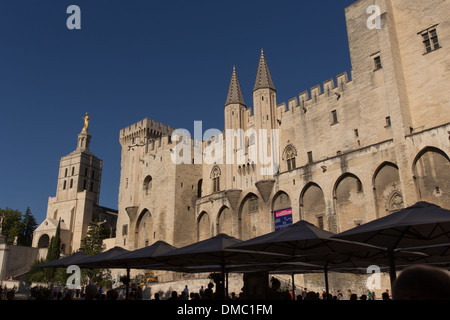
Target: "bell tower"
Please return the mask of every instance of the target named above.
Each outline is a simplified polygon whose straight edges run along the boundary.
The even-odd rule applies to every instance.
[[[61,158],[60,165],[56,197],[58,201],[77,199],[77,193],[86,191],[97,205],[99,202],[99,198],[102,164],[102,160],[98,159],[89,149],[91,137],[88,132],[89,120],[89,115],[86,113],[82,130],[78,135],[77,146],[73,152]]]
[[[46,247],[40,243],[45,236],[49,238],[54,235],[58,222],[61,221],[61,231],[60,235],[63,246],[62,251],[66,254],[77,250],[81,246],[81,241],[85,236],[87,232],[89,224],[97,216],[99,205],[99,199],[102,168],[102,161],[93,154],[89,149],[91,138],[88,132],[89,122],[89,116],[87,112],[84,118],[84,125],[77,138],[77,144],[76,149],[59,160],[59,170],[55,197],[49,197],[48,202],[46,219],[35,231],[33,242],[34,247]]]

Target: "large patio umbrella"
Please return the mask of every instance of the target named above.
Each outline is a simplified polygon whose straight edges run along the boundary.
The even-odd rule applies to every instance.
[[[48,267],[57,268],[66,268],[71,265],[77,265],[78,262],[88,257],[89,257],[89,255],[81,251],[79,251],[73,254],[59,259],[48,262],[39,266],[44,268]]]
[[[268,252],[282,254],[290,257],[291,261],[301,261],[322,266],[324,271],[326,291],[329,292],[328,277],[328,272],[330,268],[357,268],[366,267],[374,261],[385,262],[384,256],[385,248],[340,239],[332,238],[335,234],[319,228],[304,220],[300,220],[286,228],[235,244],[227,248],[227,250],[242,250],[258,252]],[[415,252],[409,254],[415,256]]]
[[[159,261],[175,267],[187,267],[207,265],[220,265],[224,267],[229,265],[244,264],[278,262],[283,258],[283,255],[278,254],[247,252],[245,250],[237,251],[225,250],[231,246],[242,242],[243,241],[223,233],[215,236],[177,249],[157,257]]]
[[[391,284],[395,281],[396,277],[395,266],[395,254],[399,249],[403,249],[424,246],[422,247],[441,245],[446,244],[450,242],[450,211],[433,204],[426,202],[417,202],[416,204],[386,216],[361,225],[333,236],[333,238],[359,242],[387,248],[387,252],[390,260],[390,270]]]
[[[129,251],[121,247],[116,246],[108,250],[95,255],[89,256],[79,261],[78,261],[77,265],[81,268],[95,269],[96,268],[107,268],[114,267],[114,265],[110,263],[110,260],[115,257],[123,254]]]
[[[224,250],[230,246],[243,241],[226,234],[221,233],[213,237],[185,246],[162,255],[158,257],[159,261],[172,267],[181,268],[196,267],[212,265],[219,265],[221,270],[223,280],[225,280],[226,267],[238,264],[248,264],[262,262],[278,262],[280,258],[279,255],[263,254],[252,252],[244,252],[230,251]],[[225,285],[225,290],[229,290]]]
[[[157,258],[157,257],[170,252],[177,249],[177,248],[163,241],[158,241],[147,247],[145,247],[132,251],[128,251],[126,252],[108,259],[108,264],[112,267],[134,268],[137,269],[160,269],[166,269],[167,266],[162,264]]]
[[[77,264],[80,268],[94,269],[99,268],[112,268],[117,267],[110,263],[110,259],[125,253],[129,251],[121,247],[116,246],[108,250],[95,255],[89,256],[84,259],[80,260]],[[126,287],[126,298],[128,299],[129,284],[127,280]],[[129,279],[129,268],[127,268],[127,279]]]

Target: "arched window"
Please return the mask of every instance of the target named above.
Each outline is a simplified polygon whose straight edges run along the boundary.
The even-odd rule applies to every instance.
[[[67,189],[66,188],[67,182],[68,181],[64,180],[63,185],[63,190]]]
[[[151,176],[147,176],[144,180],[143,184],[143,188],[145,195],[148,195],[152,185],[152,178]]]
[[[212,170],[211,174],[211,178],[213,181],[213,192],[221,191],[220,190],[220,178],[221,172],[219,168],[220,167],[215,166]]]
[[[297,152],[294,146],[293,145],[289,145],[285,148],[284,153],[284,159],[286,162],[288,171],[292,170],[296,168],[296,160]]]
[[[72,188],[73,186],[73,179],[70,180],[70,184],[69,188]]]

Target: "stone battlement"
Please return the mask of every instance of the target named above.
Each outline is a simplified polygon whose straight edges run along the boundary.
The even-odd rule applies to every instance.
[[[323,82],[322,86],[319,84],[313,87],[309,90],[310,91],[306,90],[300,93],[298,97],[294,97],[288,100],[287,105],[285,101],[277,106],[278,111],[282,114],[287,112],[294,113],[302,111],[304,114],[307,110],[326,98],[334,97],[335,99],[339,99],[344,91],[347,90],[352,80],[348,78],[347,72],[344,72],[336,76],[336,84],[332,78]]]
[[[160,122],[147,118],[139,121],[120,130],[120,140],[129,139],[139,137],[145,137],[152,138],[170,135],[174,130],[174,128]]]

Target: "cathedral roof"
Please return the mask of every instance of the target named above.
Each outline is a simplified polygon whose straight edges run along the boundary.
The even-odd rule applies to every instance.
[[[261,50],[261,54],[259,62],[255,84],[253,91],[263,88],[269,88],[275,90],[275,89],[265,57],[262,48]]]
[[[226,106],[230,104],[241,104],[245,106],[245,102],[243,96],[238,78],[235,67],[233,65],[233,71],[232,76],[230,81],[228,93],[225,105]]]

